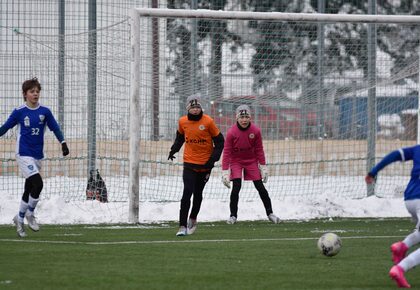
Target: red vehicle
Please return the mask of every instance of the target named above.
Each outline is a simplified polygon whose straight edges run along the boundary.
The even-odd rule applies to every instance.
[[[244,104],[248,105],[251,109],[252,115],[252,120],[261,128],[264,139],[273,139],[300,138],[301,134],[301,110],[298,104],[290,100],[280,99],[278,100],[265,97],[247,96],[238,96],[236,97],[216,99],[211,102],[211,110],[210,114],[213,118],[223,134],[226,135],[227,130],[236,122],[235,110],[239,105]]]
[[[251,108],[252,114],[252,120],[261,128],[264,139],[270,140],[287,139],[318,138],[319,132],[318,133],[316,105],[309,105],[302,107],[299,103],[287,98],[262,96],[258,97],[254,96],[237,96],[228,98],[220,98],[212,101],[210,114],[214,119],[223,134],[226,135],[227,130],[236,122],[235,111],[238,106],[242,104],[246,104]],[[333,134],[334,115],[333,111],[324,112],[324,138],[331,138]]]

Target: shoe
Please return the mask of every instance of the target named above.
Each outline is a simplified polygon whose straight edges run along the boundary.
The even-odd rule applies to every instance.
[[[40,229],[38,224],[34,215],[26,215],[27,223],[28,221],[28,226],[31,230],[36,232]]]
[[[392,260],[395,265],[399,263],[405,256],[408,249],[408,247],[403,242],[399,241],[391,245],[392,259]]]
[[[233,216],[229,216],[231,217],[227,220],[227,224],[235,224],[237,221],[237,217]]]
[[[190,235],[194,233],[197,227],[197,219],[195,219],[189,218],[187,226],[187,234]]]
[[[279,223],[280,223],[280,218],[275,215],[272,213],[268,215],[268,219],[272,222],[276,224]]]
[[[181,226],[176,234],[176,236],[186,236],[187,234],[187,228],[185,226]]]
[[[16,215],[13,219],[13,221],[16,227],[17,235],[22,238],[26,237],[26,233],[24,228],[24,224],[19,222],[18,217],[18,215]]]
[[[400,266],[396,265],[395,265],[390,269],[389,276],[398,284],[396,285],[400,288],[411,288],[410,283],[409,285],[404,275],[404,271]]]

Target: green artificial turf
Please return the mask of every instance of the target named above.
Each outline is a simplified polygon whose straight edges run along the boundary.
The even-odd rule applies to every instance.
[[[334,220],[289,221],[279,224],[272,224],[266,221],[242,222],[232,225],[221,222],[213,223],[200,223],[194,235],[176,238],[177,227],[176,223],[140,225],[41,225],[41,231],[35,233],[28,230],[28,235],[25,239],[17,238],[14,226],[0,226],[0,289],[193,289],[197,290],[214,289],[395,289],[396,285],[387,275],[392,264],[389,247],[393,242],[400,240],[412,230],[414,225],[407,219],[338,219]],[[317,239],[326,231],[336,232],[342,239],[343,247],[336,257],[321,256],[316,246]],[[420,287],[419,269],[414,269],[405,275],[413,287]]]

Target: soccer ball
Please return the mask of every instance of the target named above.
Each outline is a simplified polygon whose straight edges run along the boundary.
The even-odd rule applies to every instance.
[[[319,239],[317,243],[318,248],[323,255],[330,257],[334,256],[338,254],[341,248],[342,244],[341,240],[339,236],[333,233],[329,232],[322,235]]]

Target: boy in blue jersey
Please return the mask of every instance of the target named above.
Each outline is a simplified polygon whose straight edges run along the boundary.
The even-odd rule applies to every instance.
[[[22,85],[22,91],[25,102],[25,104],[13,110],[7,121],[0,128],[0,136],[4,135],[7,131],[17,125],[18,127],[18,135],[16,145],[16,159],[20,170],[25,178],[24,192],[20,203],[19,212],[13,219],[16,226],[18,237],[25,237],[26,233],[24,227],[24,218],[26,217],[29,228],[37,232],[39,228],[34,215],[34,211],[39,200],[39,197],[43,187],[43,181],[40,174],[41,162],[43,158],[44,136],[46,125],[53,132],[60,143],[61,143],[63,156],[69,155],[69,150],[59,126],[49,108],[39,104],[41,86],[38,79],[34,78],[26,81]]]
[[[416,244],[420,243],[420,144],[412,147],[403,148],[393,151],[387,155],[375,166],[371,169],[365,178],[367,184],[371,184],[374,183],[378,172],[391,163],[398,161],[404,161],[413,160],[413,166],[411,172],[411,178],[404,192],[404,197],[405,205],[408,211],[416,225],[416,229],[402,240],[391,245],[392,258],[394,265],[390,270],[389,275],[396,282],[398,287],[403,288],[411,288],[406,279],[404,273],[409,270],[420,264],[420,248],[405,257],[408,249]]]

